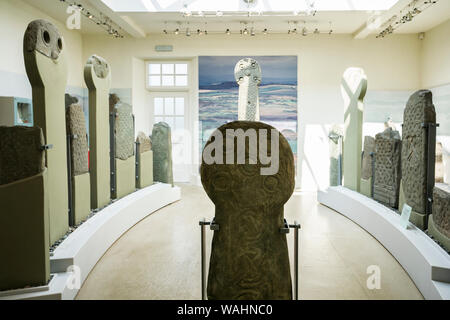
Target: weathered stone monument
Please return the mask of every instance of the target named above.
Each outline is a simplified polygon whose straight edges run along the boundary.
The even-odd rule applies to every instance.
[[[260,122],[246,121],[234,121],[218,127],[206,144],[200,171],[202,184],[206,192],[215,205],[215,221],[220,229],[214,233],[212,245],[207,290],[208,299],[292,299],[291,280],[286,235],[279,231],[283,224],[283,207],[292,194],[295,184],[295,169],[292,151],[286,139],[275,129],[269,125]],[[274,156],[271,162],[278,160],[278,172],[268,175],[262,175],[261,169],[270,165],[262,163],[261,156],[257,159],[251,156],[250,149],[257,146],[259,140],[258,151]],[[239,130],[256,132],[252,140],[245,144],[245,149],[239,152],[239,141],[230,130],[235,133]],[[205,155],[214,143],[218,143],[215,153],[215,157],[220,159],[223,164],[215,162],[210,164],[205,163]],[[245,156],[243,164],[236,163],[236,157]],[[223,145],[217,142],[218,136],[223,136]],[[225,160],[230,156],[234,157],[232,164]],[[222,151],[222,157],[218,156]]]
[[[90,180],[88,154],[88,141],[86,129],[85,117],[81,105],[70,98],[70,95],[66,94],[66,121],[68,140],[69,144],[70,164],[69,168],[70,170],[69,179],[71,179],[69,186],[70,195],[69,197],[70,201],[69,205],[70,213],[69,217],[71,226],[76,225],[86,219],[90,212]]]
[[[362,164],[361,173],[360,192],[368,197],[372,197],[373,191],[373,174],[372,170],[373,164],[373,159],[375,151],[375,139],[370,136],[364,136],[364,143],[362,159]]]
[[[137,175],[136,188],[143,188],[152,184],[153,184],[153,156],[152,145],[150,137],[146,135],[143,132],[139,132],[136,141],[136,149]]]
[[[0,126],[0,201],[1,205],[0,216],[0,291],[34,286],[44,285],[49,281],[50,275],[49,244],[49,212],[47,182],[47,171],[45,164],[44,137],[41,129],[37,127],[27,127],[23,126],[7,127]]]
[[[174,185],[173,184],[172,151],[171,130],[168,124],[164,122],[160,122],[153,125],[152,136],[153,160],[153,171],[154,181],[166,183]]]
[[[434,188],[433,197],[433,204],[432,215],[429,216],[428,225],[428,231],[431,236],[435,239],[450,253],[450,186],[447,184],[437,183]]]
[[[336,186],[341,185],[342,181],[342,129],[340,125],[334,125],[330,130],[328,137],[329,137],[329,143],[330,165],[330,186]]]
[[[427,225],[427,215],[431,214],[431,203],[434,184],[435,162],[436,130],[436,114],[432,99],[432,93],[428,90],[419,90],[410,97],[404,110],[403,129],[402,134],[403,138],[402,143],[401,163],[402,179],[400,191],[400,211],[405,203],[412,207],[410,221],[420,228],[425,229]]]
[[[114,136],[115,152],[115,193],[113,193],[113,197],[120,198],[135,191],[136,179],[136,172],[135,174],[136,163],[134,151],[134,117],[132,113],[132,106],[126,103],[118,102],[115,106]]]
[[[374,184],[373,198],[389,207],[398,208],[400,182],[401,180],[401,138],[399,132],[393,130],[390,126],[384,131],[376,135],[375,142],[375,161]]]
[[[241,59],[236,65],[234,72],[236,81],[239,85],[238,117],[239,120],[255,121],[259,121],[260,116],[259,111],[259,102],[258,87],[261,82],[261,70],[257,61],[250,58]]]
[[[363,123],[363,108],[364,110],[363,100],[367,90],[367,79],[363,70],[359,68],[348,68],[344,73],[341,84],[341,90],[344,102],[344,124],[343,147],[343,185],[348,188],[355,191],[360,191],[361,172],[362,131]]]
[[[109,94],[111,79],[111,71],[108,64],[103,58],[93,55],[88,60],[84,69],[84,76],[86,84],[89,90],[89,138],[91,193],[91,209],[101,208],[107,205],[110,200],[110,149],[109,110]]]
[[[23,51],[26,70],[32,89],[34,124],[42,129],[46,146],[46,152],[47,181],[46,192],[48,193],[50,242],[52,244],[64,235],[68,229],[68,186],[65,113],[64,107],[65,103],[65,92],[68,72],[64,40],[55,26],[46,20],[35,20],[30,23],[25,32],[23,42]]]

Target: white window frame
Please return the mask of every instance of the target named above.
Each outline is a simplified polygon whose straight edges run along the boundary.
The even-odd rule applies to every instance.
[[[189,91],[192,79],[191,74],[192,70],[191,69],[191,62],[188,60],[145,60],[146,75],[145,82],[146,89],[153,92],[176,91]],[[150,64],[187,64],[187,86],[162,86],[164,85],[158,86],[150,86],[149,81],[149,75],[150,77],[149,68]],[[160,75],[163,76],[162,72]]]

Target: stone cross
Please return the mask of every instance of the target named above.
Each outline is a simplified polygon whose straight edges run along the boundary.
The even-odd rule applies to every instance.
[[[348,188],[355,191],[360,191],[361,165],[362,138],[363,116],[363,108],[364,110],[363,100],[367,90],[367,79],[363,69],[357,68],[349,68],[344,72],[341,84],[341,91],[344,102],[344,126],[343,149],[343,174],[344,180],[343,185]]]
[[[101,208],[108,204],[111,196],[110,187],[110,139],[109,116],[109,93],[111,81],[111,73],[108,63],[101,57],[94,55],[87,60],[84,70],[84,76],[86,84],[89,90],[89,133],[90,155],[91,202],[91,209]]]
[[[262,132],[266,132],[267,140],[259,144],[259,148],[266,148],[267,153],[274,152],[272,139],[278,139],[279,151],[279,171],[272,175],[261,175],[260,170],[264,165],[259,160],[254,164],[250,164],[250,149],[245,150],[245,164],[236,164],[206,163],[204,154],[200,171],[202,184],[209,197],[215,205],[215,220],[220,229],[214,233],[212,244],[207,290],[208,299],[232,300],[237,299],[292,299],[290,269],[286,235],[279,231],[283,226],[284,206],[293,192],[295,184],[295,170],[293,154],[290,146],[282,134],[271,136],[270,131],[276,129],[265,123],[253,121],[234,121],[219,127],[212,135],[225,137],[233,130],[256,131],[255,139],[261,139]],[[217,147],[216,154],[222,149],[223,162],[230,151],[234,153],[234,148],[228,150],[228,141]],[[210,145],[219,138],[210,138],[206,144],[204,151],[208,150]]]
[[[435,157],[436,135],[436,114],[432,99],[432,93],[428,90],[419,90],[410,97],[404,111],[402,137],[401,166],[402,175],[400,208],[402,208],[404,202],[413,208],[412,209],[410,221],[420,228],[425,229],[427,225],[426,221],[427,214],[431,214],[430,207],[435,177]]]
[[[259,109],[258,87],[261,82],[261,70],[257,61],[250,58],[246,58],[240,60],[236,65],[234,70],[235,78],[239,86],[238,118],[238,120],[255,121],[259,121],[260,116]]]
[[[433,202],[432,215],[430,215],[428,225],[428,231],[433,238],[441,243],[442,246],[450,253],[450,187],[448,184],[438,183],[434,186],[433,197]]]
[[[45,20],[35,20],[30,23],[25,31],[23,43],[23,52],[26,71],[32,88],[34,125],[42,129],[47,147],[46,151],[47,181],[47,190],[49,205],[49,215],[50,243],[52,244],[62,237],[69,229],[68,220],[68,186],[66,132],[65,115],[65,93],[68,73],[67,56],[64,40],[55,25]]]

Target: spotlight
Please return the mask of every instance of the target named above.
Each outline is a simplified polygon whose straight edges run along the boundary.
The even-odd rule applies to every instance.
[[[231,33],[230,29],[226,29],[226,32],[224,32],[228,35],[232,34]]]
[[[163,30],[164,34],[168,34],[167,30],[165,29]]]
[[[267,28],[266,27],[265,30],[264,28],[262,32],[265,36],[268,32]]]
[[[220,16],[218,17],[223,16],[223,12],[219,11],[217,11],[216,14],[216,16]]]
[[[187,28],[186,31],[186,36],[191,36],[191,34],[189,28]]]
[[[203,17],[204,15],[205,14],[201,11],[198,11],[198,16]]]
[[[179,28],[175,29],[174,34],[178,35],[179,33],[179,29],[177,29]]]
[[[307,36],[308,32],[305,26],[302,30],[302,34],[303,36]]]
[[[318,28],[317,27],[314,31],[314,34],[319,34],[320,32]]]
[[[253,28],[251,28],[251,36],[255,36],[255,32]]]
[[[248,30],[246,27],[243,31],[243,34],[246,35],[248,34]]]
[[[198,35],[202,35],[203,33],[204,32],[199,29],[197,29],[197,33]]]

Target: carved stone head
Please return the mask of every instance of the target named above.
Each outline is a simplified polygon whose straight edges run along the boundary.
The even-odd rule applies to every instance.
[[[35,50],[48,57],[54,60],[58,59],[59,55],[63,51],[64,43],[63,39],[55,25],[45,20],[33,20],[28,26],[25,33],[24,38],[24,50],[27,52],[32,52]]]
[[[104,79],[108,76],[109,72],[109,65],[106,60],[101,57],[96,55],[92,55],[88,60],[87,63],[88,65],[92,65],[95,73],[98,78]]]
[[[261,82],[261,69],[257,61],[251,58],[243,58],[236,64],[234,72],[236,81],[240,85],[245,77],[249,77],[250,83],[254,83],[258,86]]]

